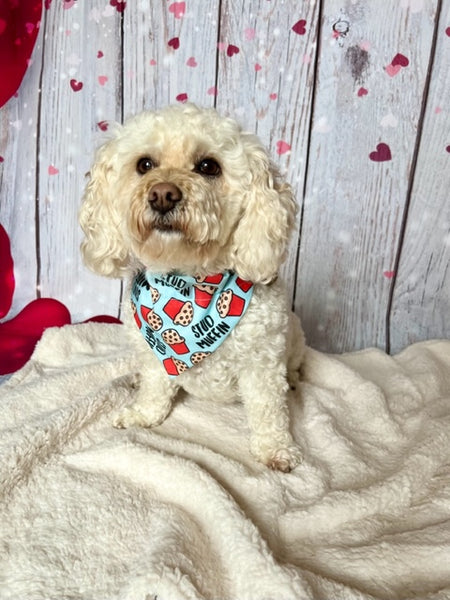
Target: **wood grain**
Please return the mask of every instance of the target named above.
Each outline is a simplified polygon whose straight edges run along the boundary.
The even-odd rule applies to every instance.
[[[293,296],[295,285],[295,271],[303,197],[303,184],[306,172],[308,135],[311,117],[314,70],[317,42],[318,3],[302,2],[269,2],[260,0],[252,3],[229,2],[224,4],[221,17],[217,107],[219,111],[234,116],[247,130],[257,134],[265,146],[269,148],[272,160],[293,186],[298,203],[298,215],[282,274],[288,288],[289,297]],[[239,49],[239,53],[230,56],[228,50],[230,44]],[[300,22],[298,34],[292,28]]]
[[[26,304],[37,297],[38,260],[37,243],[38,229],[36,225],[36,199],[38,143],[37,139],[40,99],[39,93],[43,46],[44,24],[42,24],[32,56],[33,68],[27,70],[21,88],[20,96],[11,98],[7,104],[0,110],[0,155],[3,159],[0,165],[0,221],[10,237],[12,253],[15,265],[15,277],[16,283],[13,304],[7,318],[13,318]]]
[[[386,3],[382,0],[347,2],[345,8],[335,0],[325,0],[323,7],[319,69],[316,84],[314,112],[301,239],[296,300],[296,309],[302,316],[308,340],[318,349],[340,352],[374,345],[384,348],[386,341],[385,323],[390,281],[384,274],[392,269],[398,245],[414,146],[432,40],[436,7],[431,3],[417,16],[394,1],[389,4],[389,19],[386,19]],[[389,145],[391,160],[379,162],[369,159],[380,143]],[[402,66],[391,77],[386,70],[399,53],[408,59],[408,66]]]
[[[108,120],[121,120],[141,110],[189,100],[233,116],[269,146],[271,157],[294,187],[299,209],[295,230],[282,272],[296,311],[301,315],[310,345],[321,350],[338,352],[376,345],[395,351],[416,340],[449,336],[450,283],[449,264],[450,113],[448,108],[450,0],[371,0],[272,1],[212,0],[208,3],[192,2],[128,2],[124,12],[105,0],[72,3],[54,2],[44,14],[32,64],[18,93],[0,112],[0,220],[11,236],[17,283],[11,317],[36,296],[50,296],[66,303],[75,322],[99,313],[118,315],[122,283],[93,275],[82,265],[79,247],[81,232],[76,221],[87,171]]]
[[[426,108],[423,126],[420,132],[418,154],[404,236],[396,275],[390,323],[391,351],[396,352],[410,344],[425,339],[450,337],[450,134],[450,110],[448,103],[450,84],[450,37],[446,30],[450,23],[450,0],[444,0],[437,28],[436,49],[430,63],[430,90],[426,100]]]
[[[78,4],[65,11],[62,3],[54,4],[47,14],[47,34],[43,59],[42,94],[39,135],[39,198],[40,256],[41,261],[40,286],[42,295],[56,298],[64,303],[70,310],[73,320],[78,321],[100,313],[117,314],[120,294],[120,282],[94,276],[83,266],[79,248],[82,235],[78,225],[78,211],[85,183],[85,174],[89,169],[99,129],[97,123],[107,119],[120,119],[121,112],[119,91],[121,87],[120,52],[120,15],[114,10],[106,17],[102,15],[105,8],[104,2],[96,0],[90,3]]]
[[[124,15],[124,30],[123,63],[124,74],[123,97],[124,115],[126,117],[146,109],[152,109],[181,101],[191,101],[203,106],[212,106],[214,102],[213,90],[215,86],[219,4],[218,0],[214,0],[202,5],[188,3],[183,17],[178,16],[170,10],[171,4],[164,2],[153,2],[141,4],[134,10],[125,10]]]

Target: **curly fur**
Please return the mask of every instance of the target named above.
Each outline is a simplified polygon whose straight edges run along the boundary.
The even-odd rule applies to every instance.
[[[198,396],[228,399],[239,393],[246,405],[251,432],[251,450],[257,458],[273,468],[288,471],[300,461],[301,455],[290,434],[286,397],[288,382],[296,381],[304,347],[303,335],[298,321],[288,309],[282,285],[274,281],[283,258],[295,213],[295,204],[290,186],[282,182],[262,145],[254,135],[242,131],[235,121],[220,116],[214,111],[186,105],[168,107],[158,112],[144,112],[113,129],[111,138],[97,151],[80,212],[80,222],[85,235],[81,250],[86,264],[97,273],[113,277],[130,275],[143,268],[159,273],[176,271],[191,275],[205,275],[231,270],[256,284],[253,299],[247,312],[234,332],[210,358],[171,381],[132,322],[131,311],[125,307],[136,346],[142,351],[141,387],[133,406],[117,417],[116,425],[122,427],[135,425],[154,426],[162,422],[170,411],[173,398],[179,386]],[[149,199],[150,191],[158,184],[173,184],[182,192],[182,200],[166,215],[153,210]],[[213,178],[198,172],[197,165],[204,158],[216,160],[221,169],[220,175]],[[137,171],[137,162],[144,157],[152,158],[153,168],[144,174]]]

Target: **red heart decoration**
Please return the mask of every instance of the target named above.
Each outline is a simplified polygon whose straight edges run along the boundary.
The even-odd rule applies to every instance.
[[[0,224],[0,319],[7,315],[11,307],[15,285],[13,266],[13,259],[11,253],[9,237],[4,228]]]
[[[397,54],[396,54],[391,63],[393,67],[397,66],[406,67],[409,65],[409,59],[405,56],[399,53]]]
[[[83,83],[74,79],[71,79],[70,81],[70,85],[73,91],[76,92],[80,91],[83,87]]]
[[[360,88],[359,89],[357,95],[360,97],[362,97],[368,94],[368,90],[366,88],[362,87]]]
[[[369,155],[370,160],[377,162],[391,161],[392,157],[390,149],[388,145],[384,143],[379,143],[376,148],[376,151],[371,152]]]
[[[168,42],[169,47],[174,48],[172,49],[177,50],[178,49],[180,45],[179,38],[177,37],[170,39]]]
[[[104,120],[99,122],[98,121],[97,125],[101,131],[107,131],[108,129],[108,122]]]
[[[306,34],[306,25],[307,21],[302,19],[295,23],[293,27],[292,26],[292,31],[299,35],[303,35]]]
[[[187,102],[188,98],[188,96],[186,93],[182,93],[178,95],[177,94],[176,99],[177,101],[183,103]]]
[[[239,53],[240,51],[240,50],[237,46],[230,44],[227,48],[227,55],[228,57],[232,57],[234,55]]]
[[[44,330],[49,327],[55,326],[59,327],[71,323],[70,313],[67,308],[57,300],[46,298],[32,301],[14,318],[0,325],[0,374],[4,375],[15,371],[23,366],[29,359]]]
[[[22,0],[20,1],[0,2],[0,57],[3,57],[0,61],[0,106],[4,105],[17,91],[27,70],[38,33],[42,11],[42,0]]]

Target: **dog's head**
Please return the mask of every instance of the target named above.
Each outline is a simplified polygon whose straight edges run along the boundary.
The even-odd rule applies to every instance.
[[[99,274],[119,277],[129,270],[143,267],[156,272],[180,271],[189,274],[209,274],[230,269],[243,278],[258,282],[266,282],[274,277],[282,261],[290,228],[294,220],[295,206],[290,185],[280,182],[266,152],[256,137],[242,131],[233,120],[221,117],[214,111],[185,105],[169,107],[159,112],[144,112],[116,127],[112,138],[98,150],[85,193],[80,213],[80,222],[85,235],[82,250],[86,264]]]

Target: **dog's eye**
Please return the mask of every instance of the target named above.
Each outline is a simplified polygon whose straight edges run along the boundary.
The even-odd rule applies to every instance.
[[[154,162],[148,157],[144,157],[138,160],[136,167],[137,171],[141,174],[145,174],[146,173],[155,167]]]
[[[206,158],[197,163],[195,167],[195,171],[200,174],[209,177],[218,177],[221,173],[221,168],[219,164],[213,159],[209,158]]]

